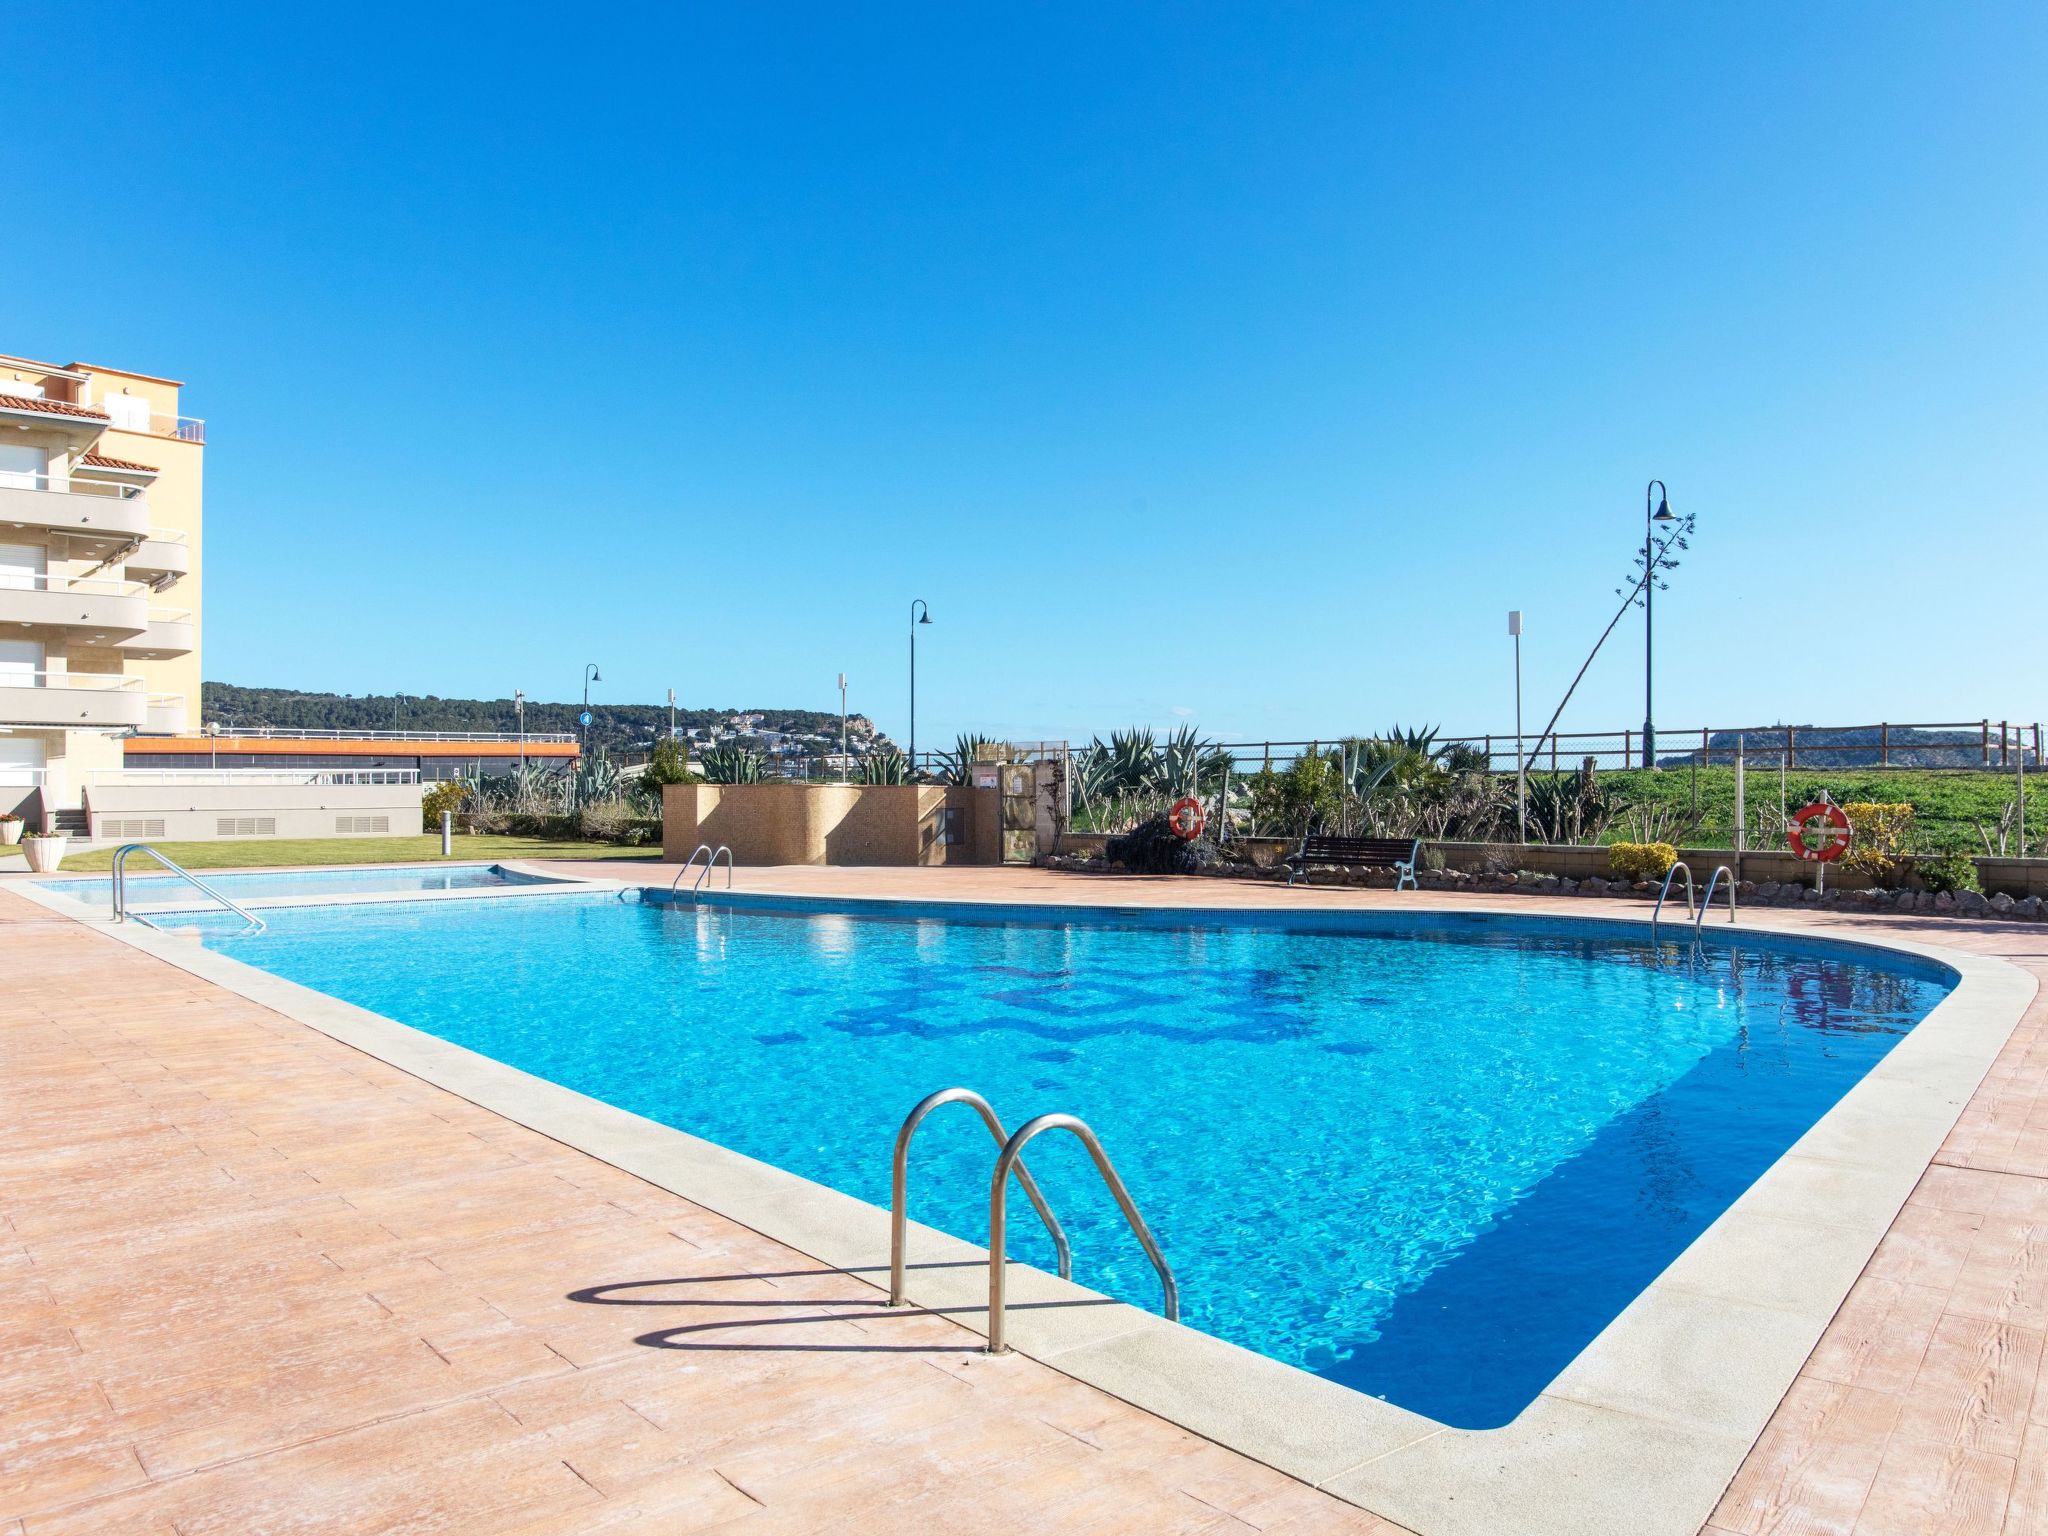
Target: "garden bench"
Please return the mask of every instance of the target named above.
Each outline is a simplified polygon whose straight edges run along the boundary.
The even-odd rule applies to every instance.
[[[1396,890],[1415,887],[1420,839],[1394,839],[1316,835],[1306,835],[1299,850],[1284,861],[1290,866],[1288,885],[1314,865],[1392,868],[1397,875]]]

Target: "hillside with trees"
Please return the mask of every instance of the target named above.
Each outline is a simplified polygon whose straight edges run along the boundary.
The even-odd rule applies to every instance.
[[[203,686],[203,718],[227,731],[247,729],[513,733],[519,727],[512,698],[473,699],[423,695],[341,695],[207,681]],[[673,717],[679,732],[710,732],[746,739],[771,733],[836,739],[841,723],[837,712],[759,706],[747,708],[677,708]],[[649,746],[671,723],[667,704],[624,704],[593,698],[589,742],[616,756]],[[576,733],[580,701],[558,703],[527,700],[524,727],[530,733]],[[849,731],[858,744],[887,744],[863,716],[849,716]],[[746,726],[736,729],[732,721],[750,716]]]

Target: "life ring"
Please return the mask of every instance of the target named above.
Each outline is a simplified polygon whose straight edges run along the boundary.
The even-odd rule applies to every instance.
[[[1167,814],[1168,828],[1177,836],[1184,840],[1191,841],[1199,837],[1204,829],[1205,817],[1202,805],[1196,798],[1189,796],[1176,801]]]
[[[1847,850],[1853,837],[1853,827],[1841,807],[1829,801],[1816,801],[1793,814],[1788,831],[1790,849],[1803,860],[1824,863],[1838,858]]]

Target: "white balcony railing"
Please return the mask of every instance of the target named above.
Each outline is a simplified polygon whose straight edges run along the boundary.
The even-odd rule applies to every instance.
[[[0,670],[0,689],[42,688],[100,692],[142,692],[146,681],[139,676],[73,672],[53,670],[22,671]]]
[[[342,786],[415,785],[420,782],[418,769],[310,769],[304,770],[227,768],[223,769],[126,769],[93,771],[89,779],[93,786],[225,786],[245,785],[268,786]]]
[[[231,722],[209,722],[208,733],[227,738],[273,740],[362,740],[404,742],[454,742],[498,744],[514,747],[523,741],[529,744],[572,744],[579,738],[572,732],[528,732],[523,734],[498,732],[426,732],[390,730],[302,729],[278,726],[236,726]]]
[[[23,471],[0,472],[0,489],[21,489],[47,491],[64,494],[95,496],[121,500],[139,499],[146,496],[148,488],[134,484],[71,478]]]
[[[152,435],[201,444],[205,441],[204,421],[200,418],[152,413],[149,417],[149,431]]]
[[[147,584],[120,579],[98,578],[80,578],[15,572],[0,574],[0,594],[12,591],[33,591],[80,594],[95,596],[136,597],[149,595],[152,590]]]

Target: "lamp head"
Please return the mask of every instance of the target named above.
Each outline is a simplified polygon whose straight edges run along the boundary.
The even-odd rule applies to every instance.
[[[1659,504],[1656,511],[1653,515],[1653,521],[1661,523],[1673,522],[1677,520],[1670,508],[1667,499],[1660,498]]]
[[[924,611],[918,621],[922,624],[929,625],[932,621],[928,611]]]

